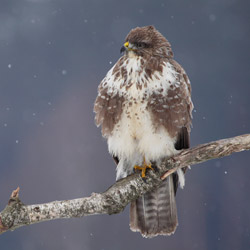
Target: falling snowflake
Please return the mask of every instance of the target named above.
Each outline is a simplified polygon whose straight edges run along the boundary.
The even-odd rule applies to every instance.
[[[66,70],[62,70],[61,74],[62,72],[62,75],[66,75],[67,73],[67,71]]]
[[[216,20],[216,16],[214,14],[210,14],[209,16],[209,20],[212,22],[214,22]]]

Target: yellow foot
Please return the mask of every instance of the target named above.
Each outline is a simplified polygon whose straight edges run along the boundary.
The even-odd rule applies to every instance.
[[[143,166],[141,166],[135,165],[134,168],[136,170],[140,170],[141,172],[141,177],[144,178],[145,178],[146,174],[146,170],[149,169],[154,170],[151,164],[152,163],[146,164],[144,160]]]

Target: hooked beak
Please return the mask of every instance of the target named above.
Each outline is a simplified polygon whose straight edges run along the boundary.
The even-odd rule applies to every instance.
[[[120,51],[120,53],[122,53],[127,50],[129,46],[129,42],[127,42],[125,43],[124,44],[121,48]]]

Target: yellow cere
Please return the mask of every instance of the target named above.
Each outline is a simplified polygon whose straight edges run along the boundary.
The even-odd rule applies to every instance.
[[[124,43],[124,45],[127,49],[129,45],[129,42],[125,42],[127,43]]]

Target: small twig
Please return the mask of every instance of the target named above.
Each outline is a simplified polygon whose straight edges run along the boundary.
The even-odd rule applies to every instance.
[[[18,198],[19,195],[20,187],[16,187],[18,188],[12,192],[11,197],[12,198]]]
[[[67,218],[80,217],[97,214],[112,214],[122,212],[126,205],[130,202],[145,193],[157,187],[162,181],[179,168],[196,164],[212,159],[218,158],[230,155],[232,153],[250,149],[250,134],[243,135],[200,145],[193,148],[184,150],[172,157],[164,159],[158,168],[160,171],[149,171],[146,180],[144,182],[139,174],[133,174],[117,182],[106,191],[106,192],[98,194],[94,193],[89,197],[62,201],[56,201],[44,204],[30,205],[24,205],[19,198],[19,187],[13,191],[7,206],[5,208],[0,214],[0,234],[9,230],[13,230],[19,227],[44,221],[62,218]]]

